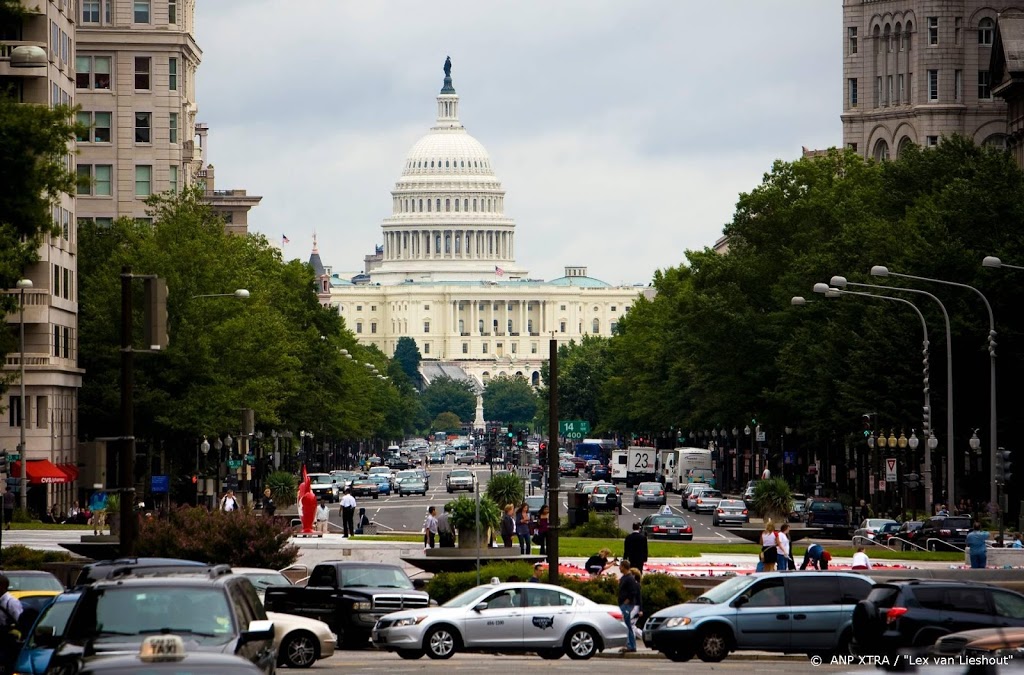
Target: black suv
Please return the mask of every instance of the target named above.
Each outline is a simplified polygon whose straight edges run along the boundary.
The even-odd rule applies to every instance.
[[[902,650],[923,651],[943,635],[960,631],[985,628],[1024,626],[1024,595],[1005,589],[977,583],[947,580],[898,580],[875,584],[867,598],[858,603],[853,612],[853,629],[856,654],[863,656],[871,655],[885,658],[890,666],[897,666],[896,657]]]
[[[971,518],[967,516],[933,516],[925,521],[915,536],[915,543],[931,551],[963,549],[966,547],[966,537],[972,526]]]
[[[117,652],[137,652],[146,636],[168,633],[181,636],[189,651],[235,654],[251,662],[267,674],[274,673],[277,659],[274,644],[274,628],[253,585],[247,577],[233,574],[227,565],[200,568],[194,573],[177,573],[172,576],[147,576],[143,568],[133,569],[130,576],[98,582],[83,588],[58,644],[56,638],[48,672],[78,673],[92,657]],[[37,634],[33,637],[40,646],[44,646],[46,636]]]

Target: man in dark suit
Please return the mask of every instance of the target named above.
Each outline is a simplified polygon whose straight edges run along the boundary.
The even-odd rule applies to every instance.
[[[642,571],[648,558],[648,543],[646,538],[641,531],[641,525],[638,521],[633,524],[633,532],[626,536],[624,542],[624,553],[623,557],[629,560],[632,564],[632,566]]]

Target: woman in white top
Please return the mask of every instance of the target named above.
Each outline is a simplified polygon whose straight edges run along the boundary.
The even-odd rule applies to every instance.
[[[860,545],[853,556],[852,563],[852,570],[871,570],[871,563],[869,558],[865,551],[864,547]]]
[[[777,568],[780,572],[789,569],[790,550],[791,542],[790,538],[788,534],[789,528],[789,522],[782,524],[777,535],[777,558],[778,556]]]
[[[775,530],[773,521],[769,517],[765,522],[765,528],[760,534],[760,538],[761,552],[760,557],[763,564],[763,571],[775,571],[778,556],[777,541],[777,535]]]

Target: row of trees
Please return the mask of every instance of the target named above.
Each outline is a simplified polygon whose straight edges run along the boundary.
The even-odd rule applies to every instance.
[[[638,298],[612,339],[588,338],[560,349],[559,416],[589,420],[597,432],[652,432],[742,427],[752,419],[780,435],[783,427],[795,428],[802,447],[842,446],[860,437],[862,413],[875,412],[879,427],[922,431],[921,324],[911,309],[895,303],[848,297],[828,300],[811,292],[813,284],[841,274],[856,282],[872,283],[871,266],[887,265],[892,271],[971,284],[984,292],[994,308],[999,336],[999,437],[1012,447],[1017,413],[1024,399],[1015,384],[1023,374],[1021,335],[1024,319],[1018,312],[1024,285],[1014,273],[981,268],[982,257],[993,254],[1010,263],[1024,263],[1024,176],[1007,154],[955,136],[930,149],[909,148],[896,160],[879,163],[863,160],[853,152],[833,150],[825,157],[776,163],[754,190],[740,196],[734,218],[725,230],[730,250],[724,256],[709,249],[687,252],[685,263],[655,274],[656,298]],[[988,407],[987,315],[974,293],[932,285],[929,289],[943,300],[951,315],[958,468],[966,466],[958,450],[966,452],[973,427],[987,431]],[[924,311],[930,329],[932,426],[945,443],[945,383],[943,319],[934,303],[904,294]],[[792,307],[792,296],[809,296],[805,307]],[[906,285],[889,277],[884,285]]]

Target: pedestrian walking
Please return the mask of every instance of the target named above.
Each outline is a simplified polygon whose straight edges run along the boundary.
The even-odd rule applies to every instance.
[[[640,522],[634,522],[633,527],[633,531],[624,538],[624,551],[623,556],[631,562],[633,566],[642,572],[645,564],[648,558],[648,543],[647,538],[643,535]]]
[[[550,522],[550,509],[546,504],[541,507],[536,524],[536,533],[534,536],[534,541],[539,544],[540,549],[539,551],[540,555],[547,555],[547,544]]]
[[[621,575],[619,583],[618,600],[620,609],[627,632],[627,646],[621,649],[622,653],[636,652],[636,639],[633,629],[632,617],[634,607],[640,606],[640,585],[636,578],[630,571],[631,565],[630,561],[624,558],[620,563],[620,569]]]
[[[438,521],[436,517],[436,506],[430,506],[427,513],[424,523],[424,538],[425,548],[434,549],[436,538],[438,531]]]
[[[343,497],[340,502],[340,507],[343,524],[343,538],[353,536],[355,530],[353,520],[357,503],[350,489],[346,489]],[[365,516],[365,510],[361,510],[361,515]]]
[[[765,526],[760,535],[760,540],[761,550],[759,558],[763,565],[763,571],[769,572],[775,570],[778,556],[777,541],[778,541],[773,520],[769,517],[765,522]]]
[[[276,512],[276,505],[272,497],[272,492],[269,487],[264,489],[261,506],[265,517],[273,517]]]
[[[325,500],[321,499],[317,507],[315,517],[315,530],[321,533],[328,533],[329,511],[327,506]]]
[[[965,542],[969,555],[971,569],[985,569],[987,566],[987,549],[986,542],[989,537],[989,532],[982,530],[980,521],[974,521],[973,529],[967,536]]]
[[[437,517],[437,523],[439,542],[439,546],[443,548],[448,548],[455,547],[456,542],[454,529],[450,522],[449,517],[451,510],[451,504],[445,504],[442,511],[441,515]]]
[[[791,540],[789,536],[789,522],[782,524],[777,534],[777,570],[782,571],[793,568],[790,564],[791,550]]]
[[[507,504],[504,508],[504,513],[500,525],[500,532],[503,542],[504,548],[511,548],[513,544],[513,536],[516,531],[516,525],[514,515],[514,508],[512,504]]]
[[[532,525],[528,504],[524,502],[521,505],[517,514],[516,523],[516,534],[519,541],[520,552],[522,556],[532,553],[531,533]]]
[[[640,599],[637,605],[634,605],[631,614],[632,623],[635,639],[642,640],[643,633],[638,624],[640,619],[643,615],[642,604],[642,571],[634,566],[629,570],[640,585],[641,589]]]
[[[858,546],[854,555],[853,554],[851,570],[871,570],[871,563],[864,546]]]
[[[7,488],[3,496],[3,515],[7,530],[11,530],[11,524],[13,517],[16,496],[13,490],[9,485]]]
[[[90,521],[94,531],[94,535],[101,534],[106,525],[107,494],[101,489],[93,492],[89,500],[89,507],[91,514]]]
[[[238,508],[238,503],[233,491],[229,489],[225,493],[221,500],[219,506],[220,510],[228,513],[236,511]]]
[[[812,543],[806,550],[800,570],[805,570],[809,566],[815,569],[824,570],[828,570],[828,564],[831,560],[831,554],[824,549],[820,544]]]
[[[870,509],[866,503],[864,499],[860,499],[860,505],[859,516],[861,521],[870,518]]]

